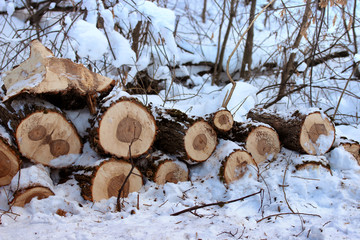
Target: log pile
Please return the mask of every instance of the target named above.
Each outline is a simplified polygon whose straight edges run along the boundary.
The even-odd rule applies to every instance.
[[[17,206],[23,206],[34,198],[44,198],[54,195],[53,181],[48,173],[61,168],[77,181],[84,199],[95,202],[113,197],[127,197],[130,193],[139,191],[147,179],[161,185],[168,182],[175,183],[189,180],[192,166],[204,163],[212,156],[218,144],[218,138],[232,143],[231,147],[224,149],[218,160],[221,165],[218,176],[227,185],[248,175],[250,169],[258,169],[263,162],[275,160],[282,146],[298,152],[316,156],[310,159],[318,159],[332,147],[335,137],[335,129],[328,117],[320,111],[304,113],[297,111],[284,115],[261,109],[250,110],[247,122],[235,122],[229,110],[221,109],[214,113],[199,117],[190,116],[176,109],[168,109],[150,104],[146,106],[133,96],[114,93],[104,96],[114,85],[113,80],[91,72],[83,66],[66,59],[55,58],[51,52],[37,41],[32,41],[30,58],[13,70],[5,74],[4,83],[6,94],[0,107],[0,122],[10,139],[4,139],[0,133],[0,186],[11,184],[12,196],[10,204]],[[89,113],[90,127],[85,134],[80,134],[73,123],[67,116],[67,109],[83,110],[84,106]],[[82,154],[83,143],[89,143],[98,155],[98,162],[80,165],[73,162]],[[359,145],[354,142],[342,144],[359,159]],[[314,160],[323,167],[329,167],[326,163]],[[303,165],[299,164],[299,169],[310,163],[305,161]]]

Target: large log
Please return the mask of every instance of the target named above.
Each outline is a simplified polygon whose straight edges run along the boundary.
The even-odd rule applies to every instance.
[[[34,198],[43,199],[48,197],[54,195],[53,188],[54,186],[49,174],[49,170],[43,166],[39,164],[40,165],[35,165],[27,168],[21,169],[17,175],[12,179],[10,187],[13,192],[14,192],[13,197],[9,204],[15,206],[24,207],[28,203]]]
[[[50,50],[44,46],[37,40],[33,40],[30,44],[31,48],[30,55],[28,59],[12,70],[5,73],[3,79],[6,90],[5,100],[13,98],[23,93],[41,95],[52,101],[53,104],[63,108],[78,108],[83,106],[89,99],[89,97],[102,93],[108,93],[114,85],[114,80],[92,72],[82,65],[75,63],[68,59],[56,58]]]
[[[136,160],[136,165],[143,174],[150,180],[160,185],[162,185],[168,182],[175,183],[189,180],[189,170],[187,166],[184,162],[180,161],[173,157],[162,153],[159,151],[154,152]]]
[[[266,124],[257,122],[250,122],[235,122],[231,130],[224,134],[219,134],[219,138],[222,138],[234,141],[240,144],[244,144],[245,148],[252,156],[257,164],[258,164],[266,160],[271,160],[275,158],[280,151],[281,147],[279,137],[276,131],[270,126]]]
[[[11,181],[18,171],[20,167],[20,157],[16,149],[9,143],[9,139],[2,137],[3,134],[0,134],[0,186],[8,185]],[[5,131],[0,126],[1,132]]]
[[[217,135],[215,131],[208,122],[201,118],[190,117],[178,110],[174,109],[165,109],[158,107],[154,107],[153,111],[159,131],[154,144],[155,148],[169,154],[174,156],[180,160],[185,161],[190,164],[194,164],[206,161],[211,155],[215,149],[217,144]]]
[[[251,109],[248,114],[248,118],[271,125],[276,130],[279,135],[281,143],[288,149],[312,155],[322,155],[330,149],[335,139],[335,127],[329,118],[322,111],[318,110],[303,112],[298,110],[285,114],[275,112],[263,109]]]
[[[75,178],[78,182],[81,189],[81,194],[85,200],[96,202],[104,199],[108,199],[112,197],[117,197],[119,190],[123,184],[126,178],[130,172],[132,168],[131,164],[125,161],[121,160],[112,159],[105,159],[100,165],[91,167],[84,168],[80,171],[80,175],[75,173]],[[121,197],[127,197],[129,193],[136,192],[140,190],[143,185],[143,181],[142,176],[139,170],[135,167],[132,172],[125,184],[122,192]]]
[[[16,142],[18,149],[22,156],[36,163],[40,163],[47,166],[52,166],[52,160],[56,159],[62,156],[72,154],[80,154],[82,150],[82,143],[75,127],[62,111],[48,103],[37,99],[28,99],[20,101],[16,100],[12,102],[11,107],[13,112],[9,111],[7,115],[2,114],[4,110],[1,112],[0,117],[3,123],[7,121],[9,122],[8,127],[12,132]]]
[[[148,151],[154,142],[156,133],[156,124],[154,118],[147,108],[137,100],[133,98],[122,97],[111,102],[106,102],[101,106],[97,115],[93,120],[89,131],[91,144],[94,149],[101,154],[114,155],[121,158],[129,159],[130,157],[135,158],[140,156]]]

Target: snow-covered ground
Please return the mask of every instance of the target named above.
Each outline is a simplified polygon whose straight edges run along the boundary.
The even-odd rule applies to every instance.
[[[221,139],[213,155],[204,163],[190,167],[190,181],[159,186],[147,180],[139,193],[133,193],[126,198],[121,212],[116,212],[116,198],[94,203],[83,200],[76,180],[71,179],[64,183],[52,186],[55,196],[40,200],[34,199],[23,208],[15,207],[9,209],[8,200],[11,196],[10,186],[0,187],[0,239],[74,239],[78,240],[97,239],[348,239],[360,239],[360,167],[355,159],[341,147],[336,147],[322,157],[303,155],[283,148],[275,161],[261,163],[258,169],[252,169],[240,180],[226,187],[219,179],[220,162],[233,143]],[[110,68],[128,64],[132,66],[127,80],[131,81],[136,72],[145,69],[153,73],[155,79],[165,79],[166,88],[157,95],[135,95],[146,104],[150,102],[170,108],[176,108],[192,115],[202,116],[218,110],[232,85],[212,86],[210,74],[199,76],[181,64],[188,62],[196,63],[215,60],[222,1],[208,1],[207,23],[201,23],[202,1],[159,1],[162,8],[151,2],[139,0],[121,1],[110,10],[104,8],[101,1],[87,0],[81,7],[88,10],[86,19],[78,18],[76,14],[66,16],[63,22],[54,24],[43,39],[43,43],[53,49],[55,56],[75,59],[77,54],[85,63],[95,63],[97,71],[119,80],[114,71],[101,71],[104,66]],[[255,25],[256,32],[253,65],[260,68],[265,61],[281,63],[283,59],[282,48],[289,47],[288,33],[297,29],[294,18],[288,16],[286,27],[281,27],[284,13],[281,3],[277,1],[273,11],[267,20],[263,14]],[[330,67],[318,66],[313,69],[313,103],[332,114],[339,99],[340,93],[352,71],[349,66],[360,60],[356,54],[342,59],[329,61]],[[265,87],[273,85],[281,79],[275,70],[270,74],[252,76],[250,82],[237,81],[237,86],[228,106],[236,121],[245,121],[247,112],[258,104],[265,104],[276,95],[277,87],[258,92]],[[336,127],[336,135],[360,141],[360,126],[357,118],[360,105],[358,81],[351,81],[341,102],[338,112],[342,116],[335,119],[349,124]],[[164,45],[144,45],[137,62],[128,40],[113,28],[115,23],[122,27],[124,35],[134,29],[139,19],[152,21],[149,30],[156,41],[163,39]],[[14,6],[21,6],[22,1],[0,1],[0,10],[9,13],[1,18],[2,30],[1,40],[15,44],[32,34],[25,31],[14,34],[14,26],[25,27],[29,24],[8,16],[14,14]],[[326,29],[327,37],[319,46],[324,50],[342,34],[343,26],[339,8],[331,7],[327,13],[331,23]],[[280,110],[309,107],[309,90],[305,89],[284,99],[272,107]],[[238,40],[238,33],[244,31],[249,10],[248,6],[239,8],[238,17],[225,54],[226,60]],[[85,110],[67,112],[82,136],[86,135],[89,113]],[[332,170],[321,168],[296,170],[295,164],[303,158],[314,160],[320,158],[329,161]],[[82,155],[68,157],[77,164],[88,164],[102,159],[85,143]],[[171,214],[193,206],[237,199],[260,191],[260,193],[249,198],[220,206],[211,206],[175,216]],[[194,87],[190,89],[183,85],[172,81],[171,65],[178,65]],[[8,58],[15,57],[11,65],[1,64],[3,72],[26,59],[29,48],[25,48],[22,55],[14,57],[15,53],[8,54]],[[240,68],[243,45],[231,61],[230,71]],[[308,72],[297,74],[293,79],[296,84],[309,83]],[[104,20],[104,29],[95,28],[98,12]],[[306,49],[307,42],[304,38],[298,50],[299,60]],[[289,6],[303,5],[303,0],[283,1]],[[305,7],[288,8],[300,17]],[[258,0],[257,13],[268,1]],[[308,30],[309,37],[316,30],[315,24],[311,24]],[[125,94],[120,89],[116,88],[110,95]],[[172,36],[178,20],[177,36]],[[348,1],[348,9],[352,9],[352,1]],[[56,170],[52,175],[56,183]],[[347,44],[342,38],[338,43]],[[58,33],[64,26],[66,31]],[[360,16],[359,5],[356,12]],[[61,38],[69,38],[62,43]],[[298,71],[304,70],[300,64]],[[0,47],[3,54],[6,48]],[[222,33],[227,29],[225,23]],[[354,21],[359,24],[359,18]]]

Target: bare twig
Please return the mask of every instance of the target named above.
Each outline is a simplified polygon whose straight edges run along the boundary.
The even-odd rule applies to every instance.
[[[287,213],[281,213],[277,214],[269,215],[256,221],[258,223],[266,219],[268,219],[272,217],[276,217],[286,215],[300,215],[311,216],[315,216],[321,218],[321,216],[317,214],[303,213],[298,212],[292,213],[294,212],[289,212]]]

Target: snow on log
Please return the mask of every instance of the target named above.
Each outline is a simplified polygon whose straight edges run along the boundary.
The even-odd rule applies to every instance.
[[[126,178],[130,172],[132,168],[131,164],[127,162],[122,160],[118,160],[111,158],[104,161],[100,163],[100,165],[92,167],[87,167],[75,173],[75,178],[78,182],[81,189],[81,194],[85,200],[96,202],[104,199],[108,199],[114,196],[117,197],[119,190],[123,184]],[[142,175],[139,170],[135,167],[132,172],[125,184],[122,192],[121,197],[127,197],[129,193],[136,192],[143,186],[143,182]]]
[[[353,155],[353,156],[357,161],[360,166],[360,143],[354,140],[346,138],[347,137],[341,137],[336,139],[333,146],[336,147],[341,146],[348,152]]]
[[[295,166],[296,170],[301,170],[318,169],[321,167],[325,169],[331,173],[330,165],[329,162],[325,156],[304,155],[303,155],[302,155],[292,159]]]
[[[190,164],[194,164],[206,161],[211,155],[215,149],[217,144],[217,135],[215,131],[208,122],[201,118],[190,117],[178,110],[174,109],[165,109],[158,107],[154,107],[153,111],[159,131],[154,144],[155,148],[162,151]]]
[[[209,124],[213,127],[215,131],[220,132],[228,132],[233,126],[234,121],[231,112],[225,109],[221,109],[217,111],[216,112],[205,116],[205,120],[209,122]]]
[[[235,122],[231,130],[223,134],[219,134],[219,138],[227,139],[244,145],[246,150],[251,154],[257,164],[258,164],[266,160],[270,160],[275,158],[280,151],[281,147],[279,137],[276,131],[270,126],[266,124],[257,122],[253,122]]]
[[[25,101],[13,101],[11,105],[13,108],[14,112],[7,116],[1,115],[0,118],[9,117],[10,125],[18,147],[19,152],[25,157],[36,163],[40,163],[47,166],[52,166],[51,161],[62,156],[72,154],[80,154],[82,150],[82,145],[81,140],[74,125],[68,120],[63,112],[46,102],[34,99],[28,99]],[[6,119],[2,119],[4,122]],[[57,160],[57,166],[59,163]]]
[[[263,109],[251,109],[248,114],[248,118],[271,125],[278,133],[281,143],[288,149],[312,155],[322,155],[329,151],[335,139],[335,127],[329,118],[321,110],[313,110],[305,112],[302,112],[298,110],[285,114],[278,113]]]
[[[22,93],[35,94],[45,94],[44,97],[55,105],[59,105],[63,108],[77,108],[82,107],[89,97],[95,94],[106,93],[111,90],[114,85],[114,80],[92,72],[82,65],[75,63],[68,59],[56,58],[50,50],[44,46],[37,40],[33,40],[30,44],[30,57],[14,69],[5,73],[3,79],[6,90],[6,94],[3,100],[7,100],[16,96]]]
[[[187,166],[184,162],[180,161],[173,157],[164,154],[159,151],[157,151],[144,157],[140,158],[136,161],[136,165],[145,176],[152,181],[160,185],[162,185],[168,182],[175,183],[181,182],[189,180],[189,171]]]
[[[107,154],[114,155],[121,158],[130,159],[130,152],[132,158],[138,157],[148,151],[154,142],[156,133],[156,126],[155,119],[145,106],[137,100],[133,98],[122,97],[112,102],[103,104],[99,110],[99,112],[92,122],[92,126],[90,132],[90,142],[93,148],[102,154]],[[129,148],[131,144],[131,151]]]
[[[2,137],[2,133],[0,136],[0,186],[3,186],[8,185],[19,170],[20,166],[20,160],[19,155],[16,150],[10,145],[8,140],[7,139]]]
[[[14,193],[13,198],[9,204],[15,206],[24,207],[28,203],[34,198],[43,199],[53,195],[55,195],[53,191],[53,183],[50,177],[48,169],[40,164],[25,168],[21,169],[17,175],[13,179],[11,182],[10,188]]]

